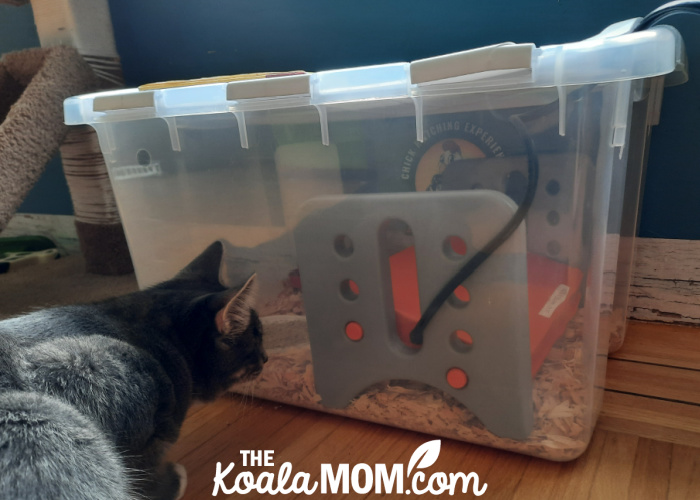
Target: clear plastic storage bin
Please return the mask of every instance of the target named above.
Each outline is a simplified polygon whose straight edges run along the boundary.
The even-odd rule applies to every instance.
[[[232,286],[257,271],[261,286],[259,304],[270,359],[255,387],[256,396],[557,460],[573,459],[586,449],[601,403],[609,338],[622,343],[638,202],[650,126],[657,120],[665,75],[682,76],[683,48],[678,32],[665,26],[633,34],[634,20],[614,25],[596,37],[577,43],[537,48],[531,44],[504,44],[413,62],[228,82],[136,89],[73,97],[64,103],[67,124],[89,124],[98,132],[141,288],[169,278],[214,240],[225,241],[227,279]]]

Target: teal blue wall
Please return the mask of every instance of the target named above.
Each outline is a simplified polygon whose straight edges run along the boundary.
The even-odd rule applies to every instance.
[[[24,48],[38,46],[39,44],[38,36],[34,24],[31,7],[27,5],[21,7],[17,7],[5,5],[0,5],[0,54],[20,50]]]
[[[506,41],[533,42],[539,45],[576,41],[591,36],[614,22],[644,15],[664,2],[656,0],[530,0],[523,1],[415,0],[197,0],[111,0],[110,5],[116,40],[127,84],[133,86],[149,82],[251,72],[303,69],[309,71],[410,60]],[[691,69],[691,82],[681,87],[668,89],[665,95],[661,125],[654,129],[644,200],[640,235],[650,237],[700,239],[700,195],[700,142],[695,138],[700,130],[700,78],[695,82],[693,68],[700,68],[700,17],[693,19],[675,17],[669,22],[678,26],[687,42]],[[5,37],[0,24],[0,38]]]

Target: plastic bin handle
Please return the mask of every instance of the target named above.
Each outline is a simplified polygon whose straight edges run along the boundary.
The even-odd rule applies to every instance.
[[[532,52],[536,45],[530,43],[524,44],[517,44],[510,42],[439,56],[415,61],[410,64],[411,84],[420,84],[473,75],[486,72],[525,69],[530,70],[532,66]]]

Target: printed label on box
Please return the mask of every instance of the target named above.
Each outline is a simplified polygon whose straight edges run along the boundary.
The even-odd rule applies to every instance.
[[[411,187],[417,191],[439,191],[443,189],[442,175],[447,167],[456,160],[504,156],[503,149],[494,135],[479,125],[466,120],[446,120],[427,127],[424,134],[424,142],[415,142],[411,148],[405,153],[401,171],[401,180],[414,183]]]

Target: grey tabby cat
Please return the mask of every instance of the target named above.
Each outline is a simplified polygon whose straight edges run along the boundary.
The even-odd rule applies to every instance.
[[[183,466],[162,461],[169,445],[175,442],[190,404],[196,400],[211,401],[237,382],[257,377],[267,359],[262,344],[262,329],[257,314],[251,308],[255,286],[253,277],[239,289],[228,290],[218,282],[223,250],[219,241],[208,248],[173,279],[146,290],[94,304],[47,309],[0,322],[0,499],[117,500],[132,498],[173,499],[182,497],[187,480]]]

